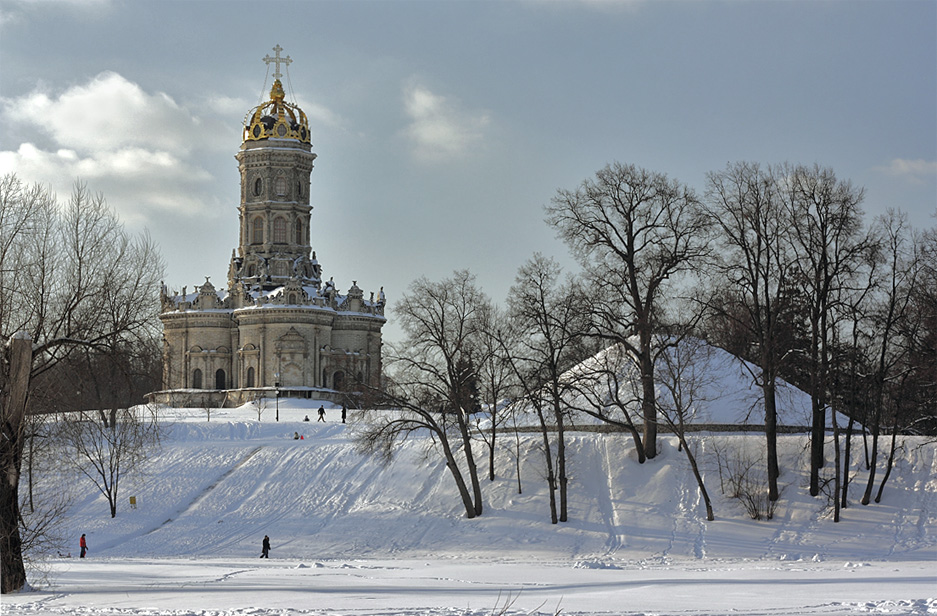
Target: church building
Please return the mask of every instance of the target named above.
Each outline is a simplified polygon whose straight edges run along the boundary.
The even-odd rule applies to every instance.
[[[317,154],[313,153],[307,115],[296,105],[286,101],[279,68],[292,62],[279,45],[263,60],[276,65],[270,99],[249,112],[244,123],[243,142],[236,156],[240,172],[239,238],[229,264],[227,288],[219,291],[208,279],[190,294],[185,287],[180,295],[162,289],[160,318],[163,326],[163,390],[152,394],[150,399],[178,406],[237,406],[275,390],[277,395],[343,401],[362,384],[379,386],[385,300],[383,289],[366,297],[355,281],[343,295],[331,278],[323,283],[324,273],[309,239],[314,235],[310,201],[310,177]]]

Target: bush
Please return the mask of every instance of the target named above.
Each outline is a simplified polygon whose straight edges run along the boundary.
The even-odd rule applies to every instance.
[[[763,451],[751,445],[745,447],[745,442],[734,439],[723,439],[712,442],[715,455],[717,461],[722,495],[739,501],[752,520],[772,519],[778,502],[769,500],[767,485],[767,470]]]

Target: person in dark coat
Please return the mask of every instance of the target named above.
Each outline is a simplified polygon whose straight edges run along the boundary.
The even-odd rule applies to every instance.
[[[325,411],[324,406],[320,406],[318,410],[318,420],[316,421],[320,421],[325,422]]]
[[[341,412],[341,420],[343,424],[346,423],[346,419],[347,411],[346,406],[343,404]]]
[[[262,553],[261,558],[269,558],[270,544],[269,536],[265,535],[262,544]]]
[[[82,534],[80,538],[80,558],[85,558],[88,548],[86,540],[86,535]]]

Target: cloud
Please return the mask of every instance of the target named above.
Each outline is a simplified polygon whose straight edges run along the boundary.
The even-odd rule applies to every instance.
[[[416,158],[426,161],[455,158],[464,154],[474,145],[482,141],[485,129],[489,123],[489,116],[484,113],[472,113],[461,108],[457,103],[446,97],[434,93],[424,86],[412,81],[404,88],[404,109],[411,122],[404,131],[413,145],[413,152]]]
[[[921,159],[910,160],[895,158],[887,165],[876,168],[877,170],[896,177],[907,179],[913,182],[918,183],[934,180],[937,175],[937,161],[928,161]]]
[[[18,122],[28,122],[47,134],[61,146],[95,151],[108,150],[131,146],[143,146],[158,149],[188,150],[199,132],[199,119],[164,93],[148,94],[138,85],[113,72],[103,72],[84,85],[74,86],[55,97],[39,91],[19,98],[4,100],[4,116],[16,118]]]
[[[99,17],[101,13],[113,5],[113,0],[5,0],[0,7],[0,29],[13,27],[32,18],[32,15],[49,10],[62,11],[68,11],[72,14],[85,15],[95,18]]]
[[[211,105],[196,103],[189,109],[162,92],[150,93],[115,72],[103,72],[84,84],[76,85],[54,95],[39,88],[21,97],[0,100],[0,115],[5,124],[14,126],[21,139],[15,149],[0,151],[0,174],[14,172],[24,181],[49,185],[62,197],[68,194],[76,177],[87,182],[91,190],[102,191],[124,220],[142,225],[163,214],[191,216],[206,212],[214,203],[212,174],[201,166],[199,152],[230,144],[231,135],[237,140],[237,119],[231,126],[224,112]]]
[[[188,216],[202,212],[208,205],[198,197],[205,185],[213,180],[210,174],[166,152],[155,152],[137,148],[129,148],[83,156],[71,149],[62,149],[52,152],[43,150],[31,143],[22,143],[17,150],[0,152],[0,174],[15,172],[23,180],[50,186],[63,200],[70,193],[76,179],[86,182],[92,191],[103,193],[122,219],[132,224],[144,226],[153,218],[167,213]]]

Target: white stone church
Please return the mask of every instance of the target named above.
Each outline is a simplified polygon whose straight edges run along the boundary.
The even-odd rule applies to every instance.
[[[163,325],[163,390],[150,395],[151,399],[179,406],[238,405],[261,396],[308,397],[349,403],[348,393],[360,389],[360,383],[378,387],[381,370],[382,327],[385,323],[383,290],[367,295],[355,283],[342,295],[331,278],[323,283],[322,268],[310,244],[311,229],[310,177],[317,154],[313,153],[307,117],[299,107],[286,101],[279,67],[292,61],[278,45],[264,60],[276,64],[270,98],[246,115],[242,144],[236,157],[240,169],[239,247],[232,253],[226,290],[217,290],[208,279],[192,293],[173,294],[162,288],[160,318]]]

